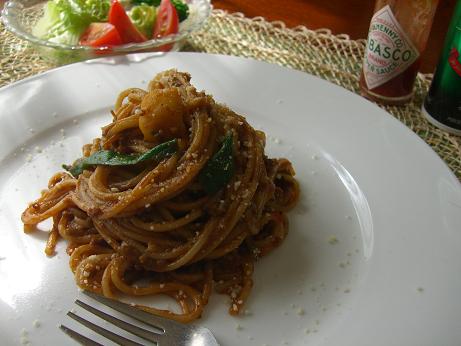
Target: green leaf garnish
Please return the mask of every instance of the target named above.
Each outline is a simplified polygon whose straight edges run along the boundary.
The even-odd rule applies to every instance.
[[[69,171],[74,177],[78,177],[84,170],[96,165],[115,166],[122,166],[135,165],[141,162],[152,160],[159,161],[166,157],[174,154],[177,150],[177,140],[172,140],[167,142],[166,142],[159,145],[142,154],[124,154],[109,150],[99,151],[87,157],[81,158],[75,161],[71,166],[67,165],[62,166],[65,170]]]
[[[208,194],[212,194],[215,193],[224,187],[232,178],[234,174],[233,142],[232,134],[228,134],[225,138],[220,149],[215,153],[202,170],[199,175],[199,182]]]

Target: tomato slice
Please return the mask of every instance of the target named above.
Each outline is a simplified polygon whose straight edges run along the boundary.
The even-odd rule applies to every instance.
[[[111,5],[108,18],[110,23],[115,26],[121,37],[123,43],[137,43],[146,41],[146,39],[142,33],[140,33],[131,21],[123,7],[118,0],[114,0]]]
[[[96,47],[107,46],[111,46],[118,45],[122,44],[122,40],[116,28],[112,24],[108,23],[100,23],[96,22],[90,24],[80,38],[80,45],[84,45]]]
[[[177,33],[179,28],[179,19],[175,8],[172,4],[170,0],[162,0],[159,7],[157,11],[157,16],[153,32],[153,37],[158,38]],[[160,48],[167,48],[171,49],[171,45],[165,45]]]

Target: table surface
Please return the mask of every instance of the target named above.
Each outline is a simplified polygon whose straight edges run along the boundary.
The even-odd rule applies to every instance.
[[[371,0],[282,0],[216,0],[212,1],[214,8],[223,9],[233,12],[242,12],[248,17],[262,16],[271,21],[281,20],[289,27],[303,25],[311,29],[330,28],[334,34],[346,33],[353,39],[366,38],[368,31],[370,20],[373,14],[374,5],[375,1]],[[453,12],[456,0],[440,0],[426,51],[422,54],[422,72],[432,73],[438,61],[451,16]]]
[[[346,33],[353,39],[366,38],[370,21],[374,7],[374,1],[370,0],[283,0],[211,0],[214,8],[226,10],[230,12],[242,12],[249,18],[261,16],[270,21],[281,20],[289,27],[303,25],[311,29],[328,28],[335,34]],[[421,71],[427,73],[432,73],[437,63],[451,16],[453,12],[456,0],[440,0],[426,51],[423,53]],[[0,0],[0,9],[6,1]]]

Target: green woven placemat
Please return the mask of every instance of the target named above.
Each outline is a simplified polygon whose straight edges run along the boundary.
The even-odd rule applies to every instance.
[[[206,25],[187,40],[184,50],[249,57],[307,72],[332,82],[352,91],[358,93],[358,83],[365,44],[365,40],[350,40],[347,35],[332,35],[329,30],[310,30],[304,27],[289,29],[280,22],[268,22],[262,18],[247,19],[241,14],[231,14],[215,9]],[[421,105],[429,87],[431,75],[418,74],[415,94],[411,102],[404,106],[381,106],[411,129],[430,145],[450,167],[457,177],[461,179],[461,138],[450,134],[433,126],[425,120],[420,111]],[[41,59],[27,43],[13,36],[0,23],[0,62],[1,66],[0,87],[12,82],[56,67]]]

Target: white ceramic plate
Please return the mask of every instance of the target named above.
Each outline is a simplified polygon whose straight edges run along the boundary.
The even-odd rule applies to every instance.
[[[80,156],[81,146],[100,134],[100,127],[112,120],[109,111],[119,91],[130,86],[146,87],[146,82],[159,71],[172,68],[190,72],[195,85],[247,117],[250,123],[268,134],[267,152],[271,156],[285,156],[293,162],[302,190],[302,197],[298,207],[290,214],[290,234],[281,247],[256,265],[255,286],[247,305],[250,314],[236,318],[228,316],[226,298],[214,294],[199,323],[210,328],[223,345],[454,345],[460,343],[461,290],[461,187],[459,182],[432,150],[410,131],[381,109],[348,91],[306,74],[259,62],[232,57],[182,53],[163,56],[134,55],[71,65],[26,80],[0,90],[0,183],[0,329],[2,345],[12,345],[28,341],[34,345],[62,345],[74,343],[56,327],[61,323],[83,330],[64,314],[73,307],[73,300],[80,296],[70,271],[64,242],[59,243],[56,257],[47,258],[43,252],[46,233],[23,234],[20,215],[27,203],[37,197],[53,173]]]

